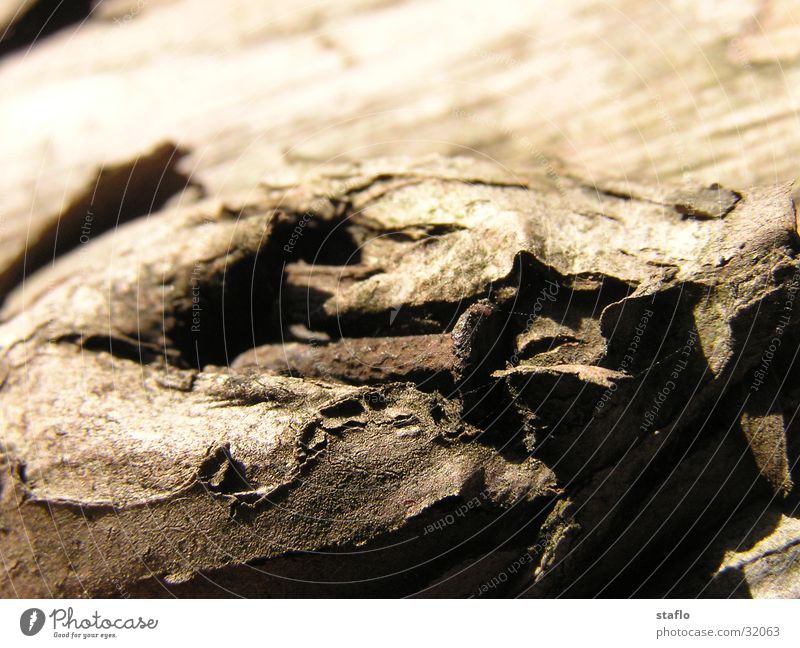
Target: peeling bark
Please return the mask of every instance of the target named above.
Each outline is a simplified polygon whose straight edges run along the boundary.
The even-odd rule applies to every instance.
[[[0,327],[2,458],[0,545],[7,572],[0,586],[5,596],[226,595],[273,596],[400,595],[441,596],[670,595],[679,591],[675,568],[707,595],[719,595],[728,539],[718,529],[768,504],[788,520],[794,516],[797,449],[794,414],[800,401],[794,387],[800,242],[788,185],[755,189],[638,187],[567,177],[555,182],[532,171],[508,172],[468,159],[385,159],[326,167],[305,178],[270,178],[244,198],[206,201],[135,220],[65,255],[10,296]],[[753,575],[752,593],[770,592],[760,567]],[[758,547],[773,547],[766,528]]]

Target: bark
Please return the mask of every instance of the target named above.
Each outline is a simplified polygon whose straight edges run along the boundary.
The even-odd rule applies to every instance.
[[[68,253],[10,296],[0,324],[2,461],[0,532],[5,596],[228,595],[269,596],[415,595],[419,596],[780,595],[797,591],[793,571],[770,577],[773,562],[789,565],[796,540],[796,357],[800,242],[789,184],[750,189],[705,184],[694,187],[589,181],[576,174],[553,179],[535,168],[512,173],[473,159],[427,157],[345,163],[271,177],[245,196],[177,207],[130,222]]]
[[[716,182],[739,187],[788,181],[796,177],[800,135],[796,120],[800,79],[800,15],[792,0],[661,2],[575,0],[563,3],[504,0],[502,8],[477,0],[329,0],[289,6],[276,0],[101,0],[4,0],[0,7],[0,33],[8,22],[31,16],[34,37],[47,18],[51,27],[65,24],[50,15],[55,3],[73,24],[0,57],[0,138],[7,163],[0,177],[0,297],[22,276],[26,249],[42,240],[37,266],[54,259],[60,223],[71,220],[74,197],[93,193],[99,168],[131,166],[167,140],[187,151],[179,169],[208,195],[225,197],[232,191],[248,191],[266,171],[297,160],[359,159],[381,155],[472,154],[510,168],[533,166],[552,176],[566,171],[590,178],[613,176],[658,184],[667,181],[700,186]],[[92,237],[116,226],[120,209],[93,205]],[[165,163],[128,194],[155,195]],[[181,193],[184,204],[202,192]]]

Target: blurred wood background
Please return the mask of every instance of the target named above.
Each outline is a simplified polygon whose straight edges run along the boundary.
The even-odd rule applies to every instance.
[[[0,195],[0,297],[14,287],[22,277],[80,241],[166,203],[245,191],[281,165],[397,154],[472,154],[511,168],[540,167],[546,173],[683,183],[764,184],[794,179],[800,133],[797,114],[800,73],[800,5],[786,0],[671,0],[664,2],[574,0],[570,2],[446,0],[363,0],[296,2],[233,0],[110,0],[77,2],[1,0],[0,5],[0,139],[3,155]]]

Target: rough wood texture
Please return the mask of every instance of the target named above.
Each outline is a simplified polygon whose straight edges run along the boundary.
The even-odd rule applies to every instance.
[[[797,596],[798,310],[800,242],[791,194],[800,144],[795,88],[800,80],[800,13],[790,1],[571,3],[347,0],[290,6],[275,2],[176,0],[80,2],[41,33],[77,21],[32,44],[47,2],[0,2],[0,137],[7,158],[0,179],[0,542],[2,596],[238,595],[605,596]]]
[[[93,191],[101,167],[130,164],[166,141],[190,151],[181,168],[210,196],[250,189],[266,170],[290,160],[357,159],[389,154],[468,153],[491,157],[507,167],[540,166],[550,174],[565,168],[582,176],[743,186],[793,180],[800,145],[795,88],[800,84],[800,12],[787,0],[728,2],[602,2],[579,0],[567,3],[508,1],[499,5],[469,0],[390,2],[383,0],[328,1],[309,3],[194,0],[103,0],[83,22],[0,59],[0,136],[7,161],[0,179],[0,293],[8,292],[7,272],[18,278],[25,248],[49,237],[77,194]],[[119,210],[95,210],[93,237],[118,223]],[[159,184],[159,169],[149,176],[151,196]]]
[[[793,344],[797,313],[791,307],[800,267],[794,207],[786,187],[752,190],[638,188],[627,195],[572,178],[553,186],[536,174],[507,174],[473,161],[429,158],[338,166],[295,182],[269,180],[241,203],[208,202],[137,220],[65,257],[28,287],[29,304],[2,327],[4,462],[2,552],[8,568],[3,590],[10,595],[219,594],[477,594],[508,563],[529,555],[519,573],[502,583],[504,595],[666,593],[658,579],[661,558],[690,570],[698,549],[740,506],[774,497],[792,502],[794,450],[786,440],[782,416],[797,405],[786,388],[762,410],[753,376],[780,325],[783,345]],[[310,371],[302,361],[288,367],[291,377],[233,356],[282,341],[330,373]],[[442,340],[429,374],[445,373],[447,388],[424,371],[401,373],[436,338]],[[779,384],[792,364],[778,355],[762,382]],[[330,359],[337,346],[353,354],[344,367]],[[746,434],[757,428],[772,455]],[[673,541],[684,536],[695,540],[675,554]],[[324,261],[301,275],[284,269]],[[331,288],[332,266],[348,279]]]

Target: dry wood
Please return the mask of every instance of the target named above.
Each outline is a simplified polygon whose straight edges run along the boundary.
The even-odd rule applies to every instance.
[[[798,402],[790,353],[764,355],[779,337],[783,349],[797,349],[794,301],[800,275],[799,242],[789,186],[760,189],[618,189],[568,177],[555,185],[535,173],[509,174],[473,161],[430,158],[332,166],[296,182],[268,180],[246,199],[174,209],[133,222],[67,255],[29,284],[24,313],[9,305],[2,329],[4,462],[1,547],[6,566],[5,595],[201,595],[486,594],[485,582],[523,555],[527,565],[504,584],[504,595],[674,594],[676,567],[704,585],[747,593],[749,572],[705,555],[722,524],[744,505],[775,500],[789,516],[794,496],[796,437],[786,437]],[[260,369],[252,357],[275,352],[284,341],[291,377]],[[347,279],[341,287],[330,280],[335,263]],[[769,591],[761,571],[752,593]],[[316,299],[303,300],[299,276]],[[328,264],[315,273],[311,253]],[[285,269],[310,265],[302,274]]]

